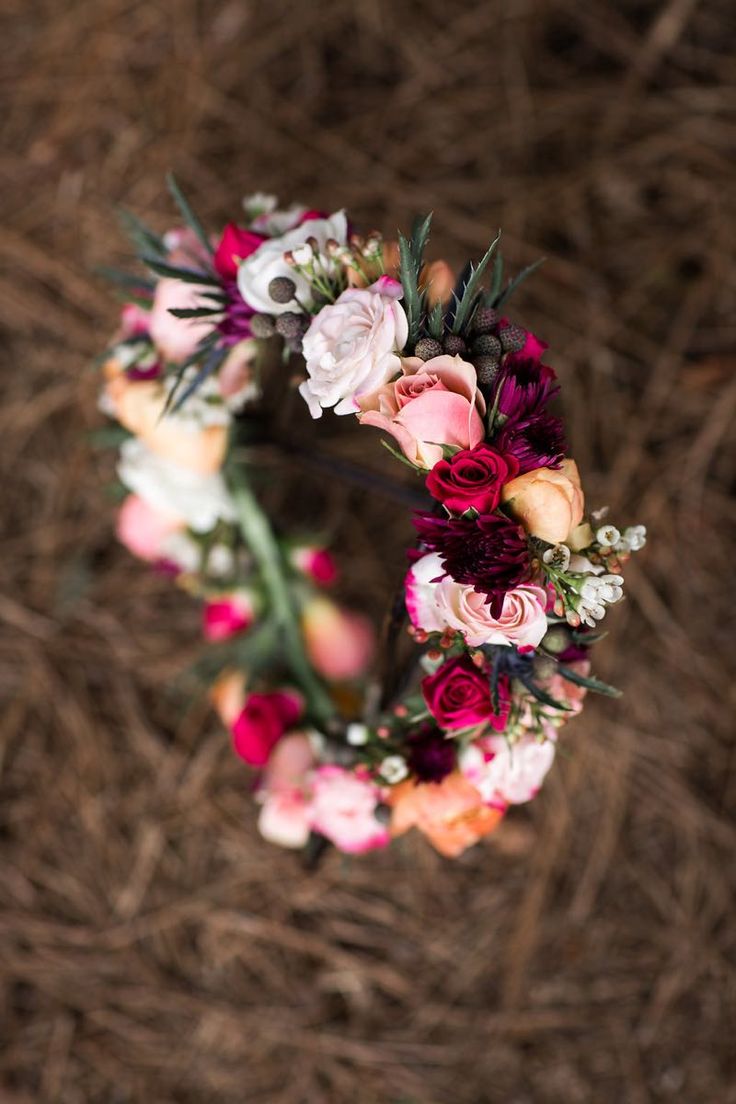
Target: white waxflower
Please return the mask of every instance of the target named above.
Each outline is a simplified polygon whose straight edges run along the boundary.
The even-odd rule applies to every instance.
[[[368,729],[366,725],[355,722],[348,724],[346,731],[346,737],[348,744],[355,747],[365,745],[368,740]]]
[[[614,525],[605,525],[598,529],[595,535],[598,542],[601,546],[610,547],[616,546],[621,538],[619,530]]]
[[[235,565],[235,558],[232,549],[225,544],[219,543],[211,547],[207,560],[207,568],[208,574],[217,577],[224,577],[233,574]]]
[[[623,535],[623,539],[627,544],[628,548],[632,551],[638,551],[644,547],[646,543],[646,528],[644,525],[628,526]]]
[[[397,784],[407,777],[409,771],[405,760],[399,755],[392,755],[384,759],[379,767],[379,773],[389,784]]]
[[[586,578],[580,590],[580,597],[577,607],[577,612],[584,623],[591,627],[605,616],[606,606],[618,602],[623,596],[623,576],[613,574],[605,574]]]
[[[545,551],[543,555],[543,562],[564,573],[570,565],[571,555],[570,549],[565,544],[557,544]]]
[[[291,255],[296,265],[301,266],[306,266],[310,264],[314,256],[314,253],[310,245],[305,243],[297,247],[291,251]]]

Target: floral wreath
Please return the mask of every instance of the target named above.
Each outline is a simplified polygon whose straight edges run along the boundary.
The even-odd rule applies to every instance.
[[[350,854],[378,848],[414,826],[444,855],[455,856],[497,827],[509,807],[534,798],[554,760],[561,726],[581,709],[587,689],[613,695],[618,692],[591,676],[588,655],[607,607],[622,598],[622,564],[646,542],[643,525],[618,530],[601,510],[586,517],[578,468],[567,452],[562,421],[548,409],[559,390],[554,370],[544,362],[545,343],[505,316],[506,302],[531,267],[506,284],[498,239],[455,280],[445,261],[425,262],[431,216],[416,220],[411,234],[394,242],[355,232],[343,210],[330,215],[256,195],[244,201],[243,225],[229,223],[217,239],[207,234],[172,178],[168,181],[184,225],[160,236],[129,214],[123,216],[150,278],[109,270],[125,300],[118,333],[103,359],[103,410],[117,421],[122,440],[117,471],[126,494],[117,519],[117,535],[130,550],[203,601],[203,634],[211,643],[211,700],[232,737],[235,753],[256,771],[260,832],[273,843],[318,853],[328,842]],[[383,681],[368,676],[375,640],[366,618],[337,604],[326,593],[338,569],[320,540],[276,532],[253,489],[259,466],[253,459],[269,397],[297,368],[299,392],[316,419],[328,408],[385,432],[384,444],[425,483],[408,572],[382,641]],[[402,640],[410,644],[405,664],[395,657]]]

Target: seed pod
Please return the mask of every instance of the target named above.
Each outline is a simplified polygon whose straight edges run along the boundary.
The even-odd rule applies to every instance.
[[[275,323],[276,332],[289,341],[300,339],[309,327],[309,320],[306,315],[296,313],[296,312],[287,311],[277,316]]]
[[[499,361],[497,357],[487,356],[474,357],[474,364],[476,369],[478,381],[481,386],[487,387],[494,383],[498,376],[499,368]]]
[[[443,348],[439,341],[429,337],[423,337],[417,343],[415,349],[415,355],[424,361],[427,361],[442,354]]]
[[[443,349],[446,354],[451,355],[464,355],[467,351],[467,346],[465,341],[460,335],[448,334],[443,341]]]
[[[526,342],[527,336],[527,331],[522,327],[512,324],[502,329],[499,334],[500,340],[504,353],[517,352],[523,348]]]
[[[258,339],[267,339],[274,335],[276,331],[273,317],[268,314],[255,314],[250,321],[252,335]]]
[[[269,297],[277,303],[284,304],[291,302],[294,298],[296,290],[296,284],[289,276],[279,276],[274,278],[269,282],[268,289]]]
[[[490,307],[479,306],[475,312],[473,319],[473,331],[478,334],[486,334],[491,332],[496,326],[499,320],[498,313],[494,308]]]
[[[548,630],[544,637],[542,642],[545,649],[554,654],[558,654],[565,651],[569,647],[571,640],[569,631],[563,625],[555,625]]]
[[[488,333],[476,336],[473,341],[471,347],[471,351],[478,356],[491,356],[496,358],[500,358],[502,351],[502,345],[498,338],[492,334]]]

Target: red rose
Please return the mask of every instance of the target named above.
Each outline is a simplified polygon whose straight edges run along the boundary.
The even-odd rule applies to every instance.
[[[499,712],[494,714],[491,696],[490,679],[488,673],[481,670],[466,655],[444,663],[434,674],[422,680],[422,691],[429,710],[442,728],[453,730],[488,723],[499,732],[505,728],[510,705],[510,691],[508,680],[502,677],[499,683]]]
[[[234,223],[227,223],[214,255],[214,266],[218,274],[225,280],[236,280],[238,268],[237,261],[246,258],[256,251],[265,239],[262,235],[239,227]]]
[[[289,728],[295,724],[301,714],[302,704],[298,695],[292,692],[275,692],[265,694],[253,693],[249,695],[242,710],[233,723],[232,730],[235,751],[243,759],[253,766],[261,766],[266,763],[274,746]]]
[[[518,473],[519,465],[514,457],[502,454],[487,444],[478,444],[475,448],[459,450],[450,459],[438,461],[427,476],[426,485],[432,496],[442,503],[453,513],[461,514],[473,507],[481,514],[493,513],[500,502],[502,487]]]

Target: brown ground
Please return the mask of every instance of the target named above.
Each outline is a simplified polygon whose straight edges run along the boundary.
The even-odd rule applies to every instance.
[[[335,0],[199,3],[194,0],[4,0],[0,38],[5,79],[0,318],[8,329],[1,422],[3,547],[0,563],[2,785],[0,955],[0,1101],[76,1104],[579,1104],[727,1104],[736,1100],[734,871],[733,622],[734,334],[733,8],[729,1]],[[550,260],[517,302],[517,314],[548,337],[564,386],[570,434],[591,498],[651,527],[651,544],[629,571],[629,602],[613,614],[597,668],[627,691],[619,704],[597,699],[569,730],[569,751],[533,808],[515,811],[495,841],[449,864],[418,841],[350,863],[331,853],[316,875],[256,837],[247,780],[207,707],[184,676],[198,649],[196,610],[115,545],[106,488],[113,460],[92,447],[87,433],[99,424],[90,361],[111,327],[114,302],[92,269],[121,251],[112,208],[119,201],[164,225],[171,212],[161,181],[172,166],[204,214],[219,219],[248,191],[268,188],[323,208],[346,204],[359,221],[391,231],[419,208],[436,210],[436,247],[455,261],[483,246],[500,223],[515,268],[546,252]],[[306,477],[281,493],[304,497],[353,561],[348,592],[372,605],[387,593],[410,528],[400,507]],[[319,425],[332,444],[380,466],[378,446],[332,418]]]

